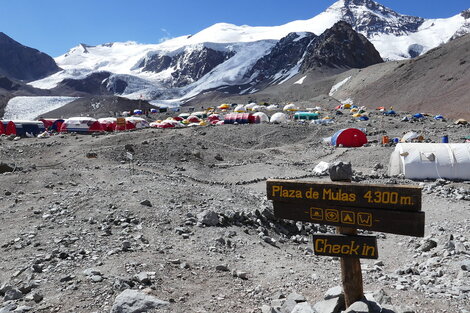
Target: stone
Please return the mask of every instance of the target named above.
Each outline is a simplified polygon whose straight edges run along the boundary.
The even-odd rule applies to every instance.
[[[263,305],[261,308],[261,313],[276,313],[277,311],[276,309],[271,307],[267,305]]]
[[[344,312],[345,313],[373,313],[369,311],[369,307],[367,303],[363,301],[356,301],[347,308]]]
[[[308,302],[300,302],[302,303],[297,303],[291,312],[292,313],[317,313]]]
[[[14,168],[5,163],[1,162],[3,163],[0,163],[0,174],[2,174],[8,172],[13,172],[14,170]]]
[[[224,264],[220,265],[217,265],[216,267],[216,271],[229,271],[229,269],[227,265],[223,265]]]
[[[149,285],[151,282],[150,278],[147,272],[140,272],[134,276],[134,279],[140,283],[143,284]]]
[[[301,302],[305,302],[306,300],[306,299],[303,295],[299,294],[298,293],[294,291],[288,295],[286,299],[289,300],[293,300],[298,303]]]
[[[6,291],[4,297],[4,301],[15,300],[20,299],[24,296],[23,295],[20,290],[16,289],[17,288],[13,288]]]
[[[350,162],[346,163],[340,162],[335,162],[335,163],[329,165],[329,171],[330,179],[333,181],[350,181],[352,178],[353,174],[351,164]]]
[[[204,225],[209,226],[215,226],[219,224],[219,219],[218,214],[213,211],[209,210],[205,210],[197,215],[197,217],[198,221]]]
[[[116,297],[111,310],[110,313],[137,313],[146,312],[153,309],[157,309],[163,307],[168,306],[170,302],[163,301],[159,299],[154,296],[141,292],[134,290],[129,289],[125,290]]]
[[[341,286],[336,286],[327,290],[326,294],[325,292],[324,300],[328,300],[334,298],[340,297],[343,293],[343,290]]]
[[[318,302],[313,307],[314,310],[319,313],[339,313],[345,308],[344,297],[345,296],[341,296],[341,297],[330,298],[330,299]]]
[[[420,250],[424,252],[428,252],[432,249],[436,247],[437,247],[437,242],[431,239],[426,239],[422,245],[421,244]]]
[[[461,262],[461,269],[465,271],[470,271],[470,260],[465,260]]]
[[[13,312],[17,307],[18,306],[14,303],[8,303],[10,304],[6,304],[4,307],[0,308],[0,313],[4,313]]]
[[[145,206],[152,207],[152,205],[150,201],[150,200],[147,199],[142,201],[141,200],[140,204]]]
[[[103,277],[99,275],[92,275],[90,278],[91,281],[94,282],[99,282],[103,281]]]
[[[245,280],[249,279],[248,278],[248,273],[243,271],[235,270],[232,271],[232,276],[235,277]]]
[[[287,300],[286,300],[281,307],[280,310],[283,313],[291,313],[293,309],[294,309],[297,304],[297,302],[291,299]]]
[[[122,249],[124,251],[126,251],[130,250],[131,246],[131,242],[126,240],[121,243]]]
[[[378,303],[382,305],[384,304],[388,304],[390,305],[392,304],[392,300],[390,296],[382,289],[380,289],[372,294],[374,300]]]

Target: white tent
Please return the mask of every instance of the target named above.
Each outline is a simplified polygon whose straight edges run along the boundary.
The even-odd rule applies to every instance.
[[[263,112],[257,112],[252,115],[257,116],[259,116],[260,120],[260,123],[266,123],[270,121],[269,117]]]
[[[278,113],[274,113],[271,117],[270,122],[275,124],[286,123],[288,122],[287,115],[281,112],[276,112]]]
[[[470,180],[470,143],[464,143],[398,143],[390,158],[389,174],[392,175],[404,174],[406,178],[413,179],[435,179],[437,178]]]

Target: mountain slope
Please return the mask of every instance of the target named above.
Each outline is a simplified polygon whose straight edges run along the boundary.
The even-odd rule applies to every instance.
[[[60,69],[52,58],[46,54],[35,49],[24,46],[9,37],[0,31],[0,74],[17,80],[30,81],[42,78],[52,74],[60,70]]]
[[[435,114],[439,113],[449,116],[470,118],[470,94],[467,89],[470,84],[470,33],[431,51],[424,55],[408,61],[394,62],[376,65],[361,71],[353,71],[349,73],[343,73],[341,77],[352,76],[349,80],[334,93],[334,97],[341,99],[351,98],[356,103],[371,106],[393,106],[400,110],[406,110],[416,112],[427,112]]]

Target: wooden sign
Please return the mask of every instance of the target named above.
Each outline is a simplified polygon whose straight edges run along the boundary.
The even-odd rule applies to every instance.
[[[317,255],[329,256],[350,257],[373,259],[377,259],[378,257],[377,241],[375,236],[356,236],[334,235],[313,234],[313,241],[314,253]]]
[[[306,203],[297,203],[273,201],[274,211],[274,215],[279,218],[337,226],[356,228],[373,231],[377,231],[395,234],[423,237],[424,235],[425,216],[424,212],[415,212],[359,208],[349,207],[339,207],[319,208]]]
[[[119,126],[125,127],[126,125],[126,119],[123,117],[117,117],[116,120],[116,125]]]
[[[267,198],[274,201],[282,201],[292,203],[314,203],[315,207],[320,207],[324,208],[340,206],[350,207],[385,209],[412,211],[419,211],[421,208],[421,188],[413,186],[367,184],[358,184],[342,182],[316,182],[281,180],[267,180]]]

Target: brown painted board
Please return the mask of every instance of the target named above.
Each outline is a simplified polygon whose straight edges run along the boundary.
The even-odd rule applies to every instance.
[[[270,180],[267,181],[267,196],[269,200],[297,203],[306,203],[318,207],[328,207],[335,206],[384,209],[402,210],[411,211],[420,211],[421,207],[421,187],[412,186],[396,185],[362,184],[343,182],[314,182],[287,180]]]
[[[343,257],[350,257],[370,259],[378,259],[378,254],[377,241],[375,236],[344,235],[322,234],[313,234],[313,246],[315,255]]]
[[[383,210],[366,208],[340,207],[320,208],[303,203],[297,203],[273,201],[274,211],[274,215],[278,218],[289,219],[297,221],[302,221],[330,225],[354,228],[402,235],[406,235],[420,237],[424,236],[425,215],[424,212],[397,211],[391,210]]]

